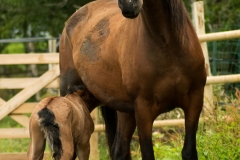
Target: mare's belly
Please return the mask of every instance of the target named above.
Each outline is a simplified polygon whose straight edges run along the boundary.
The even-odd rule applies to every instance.
[[[115,60],[111,60],[105,61],[99,57],[96,61],[92,62],[87,61],[86,58],[84,61],[84,56],[80,56],[81,61],[79,63],[77,68],[80,76],[83,82],[90,92],[98,99],[103,103],[114,109],[119,110],[117,111],[132,112],[133,110],[133,101],[134,101],[127,91],[125,84],[124,86],[122,80],[121,72],[117,64],[117,63],[112,62]]]

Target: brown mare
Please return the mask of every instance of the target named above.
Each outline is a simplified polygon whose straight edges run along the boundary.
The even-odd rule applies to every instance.
[[[84,102],[79,96],[84,94],[81,90],[68,95],[64,97],[51,97],[43,99],[37,106],[34,110],[30,118],[30,138],[31,140],[28,151],[28,160],[38,160],[43,159],[44,152],[46,140],[46,138],[53,153],[52,157],[56,160],[75,160],[76,156],[77,156],[79,160],[89,160],[90,148],[89,139],[94,129],[94,125],[88,109]]]
[[[185,114],[185,140],[182,152],[182,158],[185,160],[194,160],[198,159],[196,147],[196,134],[199,118],[203,105],[203,93],[206,80],[206,76],[204,64],[204,59],[200,44],[182,0],[98,0],[82,7],[73,14],[66,23],[61,39],[60,50],[61,90],[61,95],[64,95],[75,90],[79,86],[85,86],[87,90],[95,97],[94,102],[98,100],[107,107],[103,108],[103,115],[106,122],[106,129],[110,151],[110,155],[112,159],[131,159],[130,154],[130,142],[133,133],[137,125],[142,157],[143,160],[154,160],[154,154],[152,144],[152,128],[153,122],[159,114],[170,111],[177,107],[182,108]],[[88,106],[96,107],[97,103],[93,103]],[[117,112],[117,120],[116,117],[116,110],[122,112]]]

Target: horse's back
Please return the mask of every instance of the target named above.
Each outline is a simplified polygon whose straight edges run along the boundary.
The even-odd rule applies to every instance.
[[[39,117],[38,113],[45,108],[46,108],[52,112],[55,117],[56,121],[56,122],[60,123],[65,122],[69,119],[70,119],[69,116],[71,116],[72,109],[70,105],[62,98],[64,97],[47,97],[49,98],[45,98],[38,103],[38,104],[31,115],[31,119],[34,119],[35,121],[39,121]]]

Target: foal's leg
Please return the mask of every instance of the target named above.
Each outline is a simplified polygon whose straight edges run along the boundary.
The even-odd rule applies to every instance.
[[[200,114],[202,110],[203,104],[203,90],[195,90],[188,95],[190,95],[189,100],[189,105],[184,108],[183,108],[185,115],[185,137],[184,146],[182,152],[182,159],[185,160],[198,160],[198,158],[196,146],[196,133],[197,131]]]
[[[77,149],[77,156],[79,160],[89,160],[90,150],[90,144],[88,139],[88,142],[83,144],[81,143],[78,144]]]
[[[135,117],[134,114],[119,112],[117,112],[118,122],[117,130],[113,146],[111,150],[112,154],[110,155],[114,156],[111,158],[114,160],[130,160],[131,158],[130,149],[130,145],[131,139],[136,127]]]
[[[152,140],[152,128],[153,122],[152,107],[151,109],[152,105],[148,103],[150,102],[140,98],[138,98],[136,102],[135,110],[135,114],[137,127],[139,137],[141,152],[142,156],[142,160],[154,160],[154,154]]]
[[[30,129],[29,127],[30,135],[30,142],[27,154],[29,160],[42,160],[44,155],[45,146],[46,142],[46,140],[44,136],[44,132],[41,129],[38,124],[38,119],[36,114],[33,114],[30,119]]]
[[[60,130],[62,146],[63,154],[62,152],[61,160],[72,160],[74,156],[74,147],[72,133],[71,127],[71,123],[67,122],[69,123],[62,123],[64,122],[60,123],[61,125]],[[75,156],[74,160],[76,158]]]

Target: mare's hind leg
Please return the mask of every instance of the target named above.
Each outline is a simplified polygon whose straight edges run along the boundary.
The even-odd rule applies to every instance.
[[[85,88],[82,82],[74,65],[74,63],[72,53],[72,45],[68,36],[66,29],[64,29],[60,40],[60,82],[60,92],[61,96],[65,96],[66,94],[71,93],[79,89]]]
[[[73,93],[75,91],[85,89],[85,87],[80,78],[78,75],[77,70],[76,72],[75,68],[70,68],[70,67],[67,69],[61,69],[60,74],[60,95],[63,96],[68,95],[66,94]]]
[[[69,68],[66,70],[61,70],[60,77],[60,95],[63,96],[64,96],[70,93],[70,94],[74,92],[74,91],[86,89],[79,76],[78,75],[77,71],[73,68]]]
[[[198,158],[196,146],[196,133],[197,131],[200,114],[202,110],[203,104],[203,89],[199,89],[201,90],[196,90],[191,92],[189,95],[190,95],[189,100],[189,105],[188,105],[184,107],[183,108],[185,115],[185,137],[184,146],[182,152],[182,159],[185,160],[198,160]]]
[[[134,114],[119,112],[117,112],[118,122],[117,130],[113,146],[111,150],[112,154],[110,155],[114,156],[111,158],[114,160],[130,160],[131,158],[130,149],[130,145],[131,139],[136,127],[135,117]]]
[[[30,129],[29,127],[30,135],[30,142],[27,154],[29,160],[42,160],[44,155],[45,146],[46,142],[43,131],[41,129],[38,124],[38,119],[37,114],[32,114],[32,115],[30,119]]]

